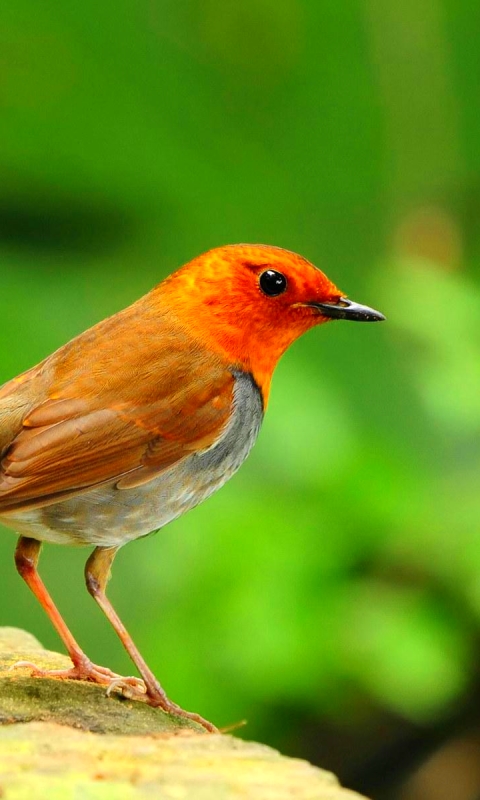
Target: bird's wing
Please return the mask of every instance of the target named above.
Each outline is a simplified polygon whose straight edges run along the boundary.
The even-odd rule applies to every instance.
[[[205,359],[194,353],[188,356],[173,353],[170,362],[164,359],[161,374],[143,376],[145,383],[141,383],[141,375],[130,376],[128,388],[121,392],[115,384],[97,393],[80,384],[77,396],[71,396],[71,384],[64,382],[64,388],[30,410],[23,421],[21,429],[7,448],[0,465],[0,513],[33,506],[47,505],[100,484],[116,481],[119,488],[128,488],[149,481],[161,471],[194,452],[206,449],[214,443],[228,422],[233,406],[234,377],[230,371],[215,359]]]

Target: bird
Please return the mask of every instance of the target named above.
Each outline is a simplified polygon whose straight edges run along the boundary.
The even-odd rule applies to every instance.
[[[75,337],[37,365],[0,386],[0,522],[19,536],[15,552],[16,569],[41,604],[67,649],[73,667],[62,670],[43,670],[27,661],[33,675],[89,681],[129,693],[168,713],[192,720],[210,732],[218,729],[196,712],[187,712],[169,698],[140,653],[107,596],[106,589],[115,555],[124,544],[158,530],[205,500],[237,471],[255,443],[267,408],[273,371],[281,356],[299,336],[314,327],[336,319],[369,322],[385,320],[380,312],[350,300],[311,261],[289,250],[267,245],[237,244],[210,249],[171,274],[138,301]],[[93,663],[80,647],[52,599],[37,570],[43,542],[94,547],[85,565],[86,587],[109,620],[142,678],[124,677]]]

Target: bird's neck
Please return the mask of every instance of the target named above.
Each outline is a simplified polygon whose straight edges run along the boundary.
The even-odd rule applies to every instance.
[[[265,409],[268,402],[271,381],[274,370],[281,356],[289,346],[303,331],[297,331],[280,323],[275,325],[256,318],[253,310],[246,307],[240,312],[234,310],[223,302],[221,298],[209,298],[204,295],[196,296],[195,287],[175,295],[174,301],[170,294],[168,282],[163,282],[147,297],[151,298],[158,311],[175,318],[175,324],[180,326],[184,332],[201,346],[217,354],[226,365],[251,374],[261,392]]]

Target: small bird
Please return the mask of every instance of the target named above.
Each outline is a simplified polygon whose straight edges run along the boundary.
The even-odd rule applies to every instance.
[[[244,462],[257,437],[268,402],[272,373],[281,355],[304,331],[330,320],[381,321],[383,314],[351,301],[318,269],[300,255],[274,246],[240,244],[216,248],[188,262],[136,302],[76,337],[34,367],[0,387],[0,522],[20,535],[15,554],[16,569],[44,608],[69,653],[73,666],[66,670],[41,670],[31,663],[32,674],[90,681],[136,694],[157,708],[194,720],[213,732],[216,727],[197,714],[185,711],[168,697],[142,657],[105,593],[114,556],[123,544],[157,530],[195,506],[219,489]],[[84,567],[87,588],[109,620],[143,679],[123,678],[108,669],[92,663],[79,646],[56,607],[37,571],[42,542],[95,546]]]

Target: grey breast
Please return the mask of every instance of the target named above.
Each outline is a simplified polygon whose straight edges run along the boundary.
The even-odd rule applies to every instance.
[[[256,440],[263,417],[263,406],[261,394],[251,375],[235,370],[234,402],[232,414],[219,440],[208,449],[195,453],[163,472],[156,478],[141,486],[131,489],[117,489],[114,483],[98,487],[58,503],[40,508],[16,512],[3,521],[11,527],[23,534],[46,541],[68,544],[84,544],[108,546],[117,546],[158,529],[200,503],[225,483],[243,463]]]

